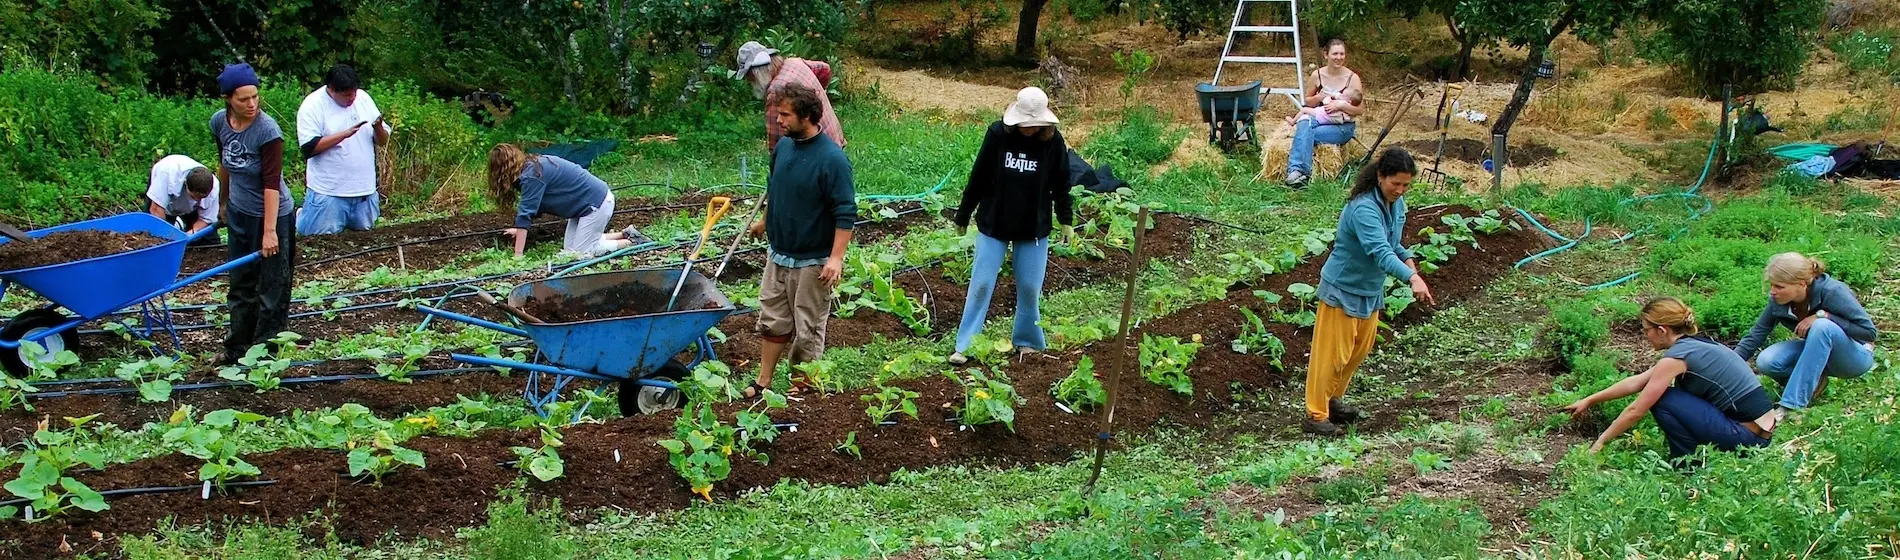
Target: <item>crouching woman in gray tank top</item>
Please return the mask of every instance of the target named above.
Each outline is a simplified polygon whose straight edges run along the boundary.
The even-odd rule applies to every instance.
[[[1645,304],[1641,316],[1644,338],[1664,356],[1655,366],[1565,407],[1574,417],[1583,417],[1593,405],[1636,394],[1636,399],[1621,412],[1590,448],[1592,453],[1600,451],[1606,443],[1632,428],[1646,413],[1653,414],[1667,441],[1671,460],[1692,454],[1701,445],[1712,445],[1724,451],[1768,445],[1778,414],[1773,411],[1773,402],[1746,361],[1722,344],[1699,334],[1692,311],[1676,298],[1659,298]]]

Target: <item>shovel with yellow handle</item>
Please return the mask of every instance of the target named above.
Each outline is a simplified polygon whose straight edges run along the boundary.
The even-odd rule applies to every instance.
[[[665,311],[672,311],[681,290],[704,246],[714,225],[731,209],[731,198],[723,196],[716,196],[709,200],[707,208],[707,218],[699,234],[698,241],[693,250],[686,259],[678,280],[670,295]]]

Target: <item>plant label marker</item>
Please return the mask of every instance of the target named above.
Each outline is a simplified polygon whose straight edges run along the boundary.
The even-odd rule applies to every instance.
[[[1075,414],[1075,412],[1068,407],[1059,402],[1055,403],[1056,407],[1066,413],[1071,414]]]
[[[211,481],[207,480],[203,482],[201,490],[201,500],[208,500],[211,492]]]
[[[621,454],[620,450],[616,448],[613,452],[615,462],[618,463],[622,462]]]

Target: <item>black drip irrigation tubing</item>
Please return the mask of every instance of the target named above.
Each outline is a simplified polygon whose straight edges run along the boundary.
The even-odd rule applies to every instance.
[[[73,396],[94,396],[138,393],[137,387],[112,387],[105,388],[29,393],[27,398],[38,399],[62,398]],[[280,384],[287,385],[383,378],[384,375],[373,373],[320,376],[295,377],[282,379]],[[221,381],[178,385],[173,387],[173,392],[182,391],[250,386],[249,382],[231,381]],[[405,377],[414,378],[492,370],[488,367],[460,367],[452,368],[411,372]]]
[[[200,491],[204,490],[204,485],[193,485],[189,486],[177,486],[149,487],[109,490],[97,492],[103,497],[125,496],[147,494],[192,491]],[[232,482],[222,484],[219,488],[233,488],[256,487],[276,484],[276,480]],[[34,499],[13,499],[15,500],[0,501],[0,507],[17,506],[31,503]]]

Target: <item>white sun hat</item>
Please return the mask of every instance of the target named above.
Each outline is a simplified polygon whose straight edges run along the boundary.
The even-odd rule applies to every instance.
[[[1047,94],[1038,87],[1028,87],[1019,91],[1016,101],[1007,108],[1003,116],[1003,123],[1008,126],[1051,126],[1059,123],[1058,119],[1050,108]]]

